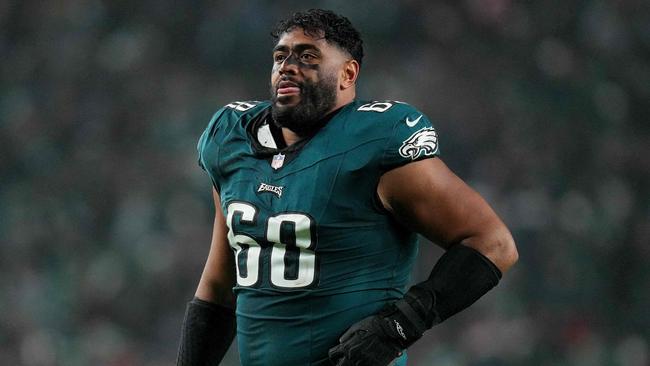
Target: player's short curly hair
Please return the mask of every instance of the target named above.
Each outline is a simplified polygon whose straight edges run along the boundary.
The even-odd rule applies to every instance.
[[[360,33],[355,29],[350,21],[345,17],[328,10],[318,9],[311,9],[306,11],[294,13],[291,17],[280,21],[270,34],[277,40],[283,33],[288,32],[296,28],[302,28],[306,34],[313,37],[317,37],[322,34],[327,41],[337,45],[337,46],[346,51],[361,65],[363,57],[363,43]]]

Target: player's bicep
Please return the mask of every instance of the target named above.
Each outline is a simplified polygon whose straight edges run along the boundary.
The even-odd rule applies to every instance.
[[[227,237],[228,230],[225,218],[222,211],[219,195],[213,187],[213,195],[215,207],[215,215],[210,250],[199,284],[195,296],[203,300],[228,305],[234,305],[234,296],[232,292],[232,288],[235,283],[235,274],[234,259],[230,250]]]
[[[444,247],[460,242],[472,246],[497,262],[500,252],[493,255],[490,251],[500,246],[503,241],[511,240],[510,233],[496,214],[483,198],[451,171],[440,158],[431,158],[407,164],[387,172],[381,177],[378,189],[379,197],[386,208],[404,225]]]

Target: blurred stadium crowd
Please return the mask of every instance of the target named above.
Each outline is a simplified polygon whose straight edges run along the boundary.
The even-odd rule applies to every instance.
[[[405,100],[427,113],[440,130],[444,161],[489,200],[513,231],[522,259],[499,286],[472,308],[430,331],[409,353],[412,365],[605,365],[642,366],[650,364],[650,5],[642,0],[536,1],[487,0],[374,2],[370,1],[125,1],[0,1],[0,365],[169,365],[174,361],[185,304],[192,296],[208,251],[212,214],[209,180],[196,164],[196,141],[214,110],[233,100],[267,99],[272,47],[269,27],[294,10],[323,6],[347,15],[364,35],[367,55],[360,79],[360,98]],[[441,251],[424,242],[414,280],[425,276]],[[232,352],[224,364],[237,365]]]

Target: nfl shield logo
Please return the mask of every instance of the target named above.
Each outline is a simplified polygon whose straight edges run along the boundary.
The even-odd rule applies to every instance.
[[[275,155],[274,155],[272,159],[271,166],[272,168],[277,170],[278,169],[282,167],[284,162],[285,156],[284,154],[279,153]]]

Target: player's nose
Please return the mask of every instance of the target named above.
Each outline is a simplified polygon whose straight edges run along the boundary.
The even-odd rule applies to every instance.
[[[290,55],[284,59],[280,66],[278,70],[280,74],[293,74],[297,73],[298,66],[297,61],[293,55]]]

